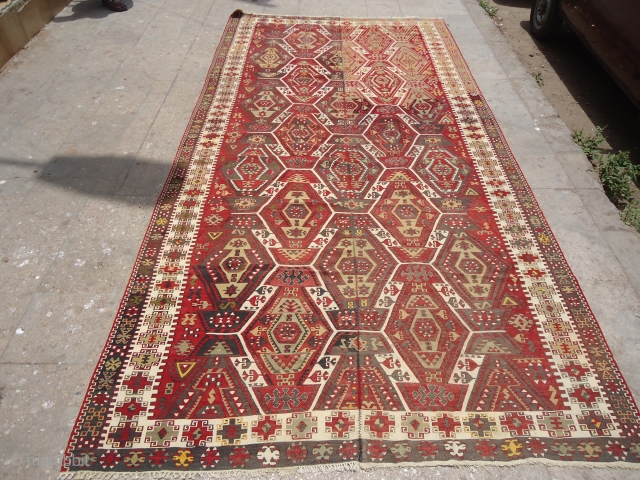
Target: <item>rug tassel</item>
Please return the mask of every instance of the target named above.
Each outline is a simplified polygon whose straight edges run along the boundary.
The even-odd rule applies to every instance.
[[[231,18],[241,18],[244,14],[242,10],[241,9],[237,9],[231,14]]]

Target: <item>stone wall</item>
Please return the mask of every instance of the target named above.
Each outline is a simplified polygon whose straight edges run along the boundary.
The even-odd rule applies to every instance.
[[[0,9],[0,67],[10,60],[20,50],[52,19],[64,8],[69,4],[71,0],[13,0]]]

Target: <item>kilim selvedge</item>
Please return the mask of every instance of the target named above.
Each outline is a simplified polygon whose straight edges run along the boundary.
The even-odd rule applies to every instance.
[[[363,467],[388,464],[515,463],[519,461],[586,462],[611,466],[638,466],[638,410],[595,320],[495,120],[442,19],[348,19],[236,15],[230,19],[147,232],[124,297],[69,442],[63,472],[97,478],[104,472],[215,472],[360,463]]]

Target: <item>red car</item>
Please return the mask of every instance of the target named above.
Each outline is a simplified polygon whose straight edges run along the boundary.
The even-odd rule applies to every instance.
[[[638,108],[640,108],[640,0],[534,0],[530,16],[530,32],[536,38],[545,40],[555,35],[561,27],[563,20],[574,30],[583,42],[594,54]]]

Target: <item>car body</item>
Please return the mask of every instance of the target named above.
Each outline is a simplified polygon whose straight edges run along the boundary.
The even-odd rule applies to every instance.
[[[638,108],[640,108],[640,0],[535,0],[532,9],[532,25],[533,21],[534,9],[549,5],[551,16],[559,14],[574,31],[616,81]],[[548,31],[537,38],[549,38]],[[559,28],[561,22],[556,22],[555,27]],[[537,37],[532,27],[532,34]]]

